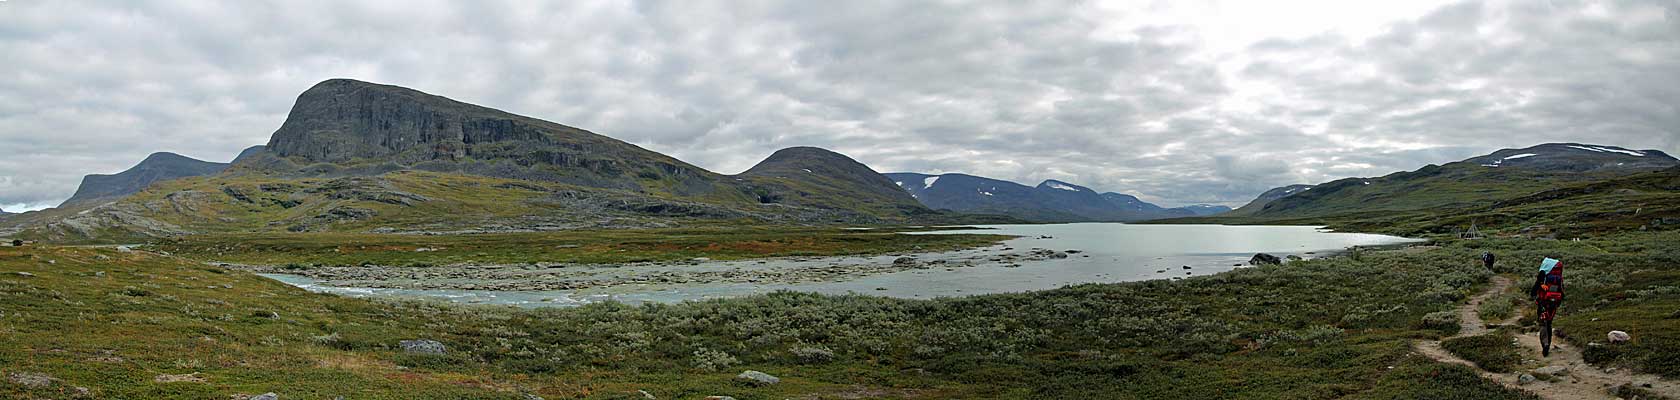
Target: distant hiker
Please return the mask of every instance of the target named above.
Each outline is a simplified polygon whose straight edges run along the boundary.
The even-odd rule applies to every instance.
[[[1496,258],[1494,254],[1490,252],[1484,252],[1481,257],[1482,262],[1485,268],[1492,272],[1495,264],[1495,260]]]
[[[24,245],[24,241],[20,239],[14,239],[11,244],[15,247],[20,247]]]
[[[1563,267],[1560,261],[1552,258],[1544,258],[1536,276],[1535,282],[1530,291],[1530,295],[1536,300],[1537,308],[1537,316],[1540,322],[1540,336],[1543,356],[1548,356],[1551,345],[1552,322],[1563,298],[1563,290],[1562,277]]]

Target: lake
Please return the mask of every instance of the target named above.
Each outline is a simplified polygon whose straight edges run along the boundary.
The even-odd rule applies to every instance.
[[[525,307],[570,306],[608,300],[631,303],[663,302],[732,297],[786,290],[835,294],[854,293],[905,298],[930,298],[1042,290],[1083,283],[1107,283],[1178,278],[1213,274],[1239,268],[1256,253],[1267,253],[1282,257],[1294,255],[1310,258],[1331,254],[1351,247],[1402,244],[1420,240],[1383,235],[1329,232],[1315,227],[1291,226],[1137,225],[1110,223],[1080,223],[1070,224],[980,226],[975,229],[906,233],[915,234],[988,233],[1020,236],[996,247],[916,256],[920,261],[984,259],[993,255],[1043,249],[1060,251],[1077,250],[1067,258],[988,263],[960,268],[933,267],[869,275],[847,280],[787,284],[707,283],[681,285],[628,285],[607,290],[553,291],[424,290],[327,286],[306,277],[270,273],[265,276],[313,291],[353,296],[412,297],[443,299],[460,303],[520,305]],[[691,266],[669,267],[702,270],[747,270],[812,268],[839,263],[891,263],[898,255],[709,262]],[[636,273],[637,269],[625,268],[617,273]]]

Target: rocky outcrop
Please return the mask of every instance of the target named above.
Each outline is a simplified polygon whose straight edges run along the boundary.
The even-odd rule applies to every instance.
[[[780,379],[774,376],[762,372],[749,370],[737,375],[736,380],[745,384],[752,386],[764,386],[773,385],[779,383]]]
[[[1251,258],[1248,262],[1249,265],[1257,266],[1262,265],[1278,265],[1282,264],[1283,260],[1273,255],[1265,253],[1258,253]]]
[[[376,174],[398,169],[418,169],[561,182],[593,187],[641,190],[659,188],[682,194],[703,194],[715,191],[722,177],[673,158],[585,130],[466,103],[405,88],[344,79],[333,79],[317,84],[300,95],[283,125],[273,134],[266,151],[280,160],[266,166],[304,174],[327,175]]]
[[[400,347],[407,353],[440,355],[445,354],[447,350],[446,346],[439,342],[433,340],[421,339],[415,340],[406,340],[399,342]]]

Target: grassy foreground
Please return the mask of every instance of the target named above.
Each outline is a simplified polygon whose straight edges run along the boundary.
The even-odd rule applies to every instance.
[[[94,248],[0,248],[0,374],[44,374],[54,380],[40,387],[0,381],[0,397],[64,398],[84,388],[98,398],[216,398],[273,391],[287,399],[374,398],[520,398],[527,393],[547,398],[641,398],[640,389],[666,400],[726,395],[742,399],[827,398],[870,395],[894,398],[1479,398],[1531,398],[1480,379],[1467,368],[1434,363],[1410,351],[1412,339],[1441,337],[1457,326],[1424,316],[1450,308],[1485,282],[1488,274],[1473,262],[1477,249],[1459,243],[1431,252],[1365,252],[1357,257],[1302,262],[1181,280],[1078,286],[1033,293],[925,300],[789,293],[669,305],[598,304],[578,308],[529,310],[354,299],[315,294],[254,276],[175,257]],[[399,340],[436,339],[450,348],[445,356],[406,354]],[[733,376],[749,368],[781,377],[780,384],[755,388],[731,381]],[[1664,346],[1659,340],[1674,323],[1632,328],[1637,346]],[[1593,246],[1566,242],[1484,242],[1517,250],[1525,246]],[[1641,299],[1641,304],[1680,304],[1674,295],[1660,294]],[[1615,300],[1593,312],[1626,312]],[[1635,272],[1606,267],[1605,272],[1623,277]],[[1638,246],[1634,238],[1618,240],[1619,246]]]
[[[737,227],[640,230],[583,230],[552,232],[457,235],[407,235],[348,233],[243,234],[199,235],[157,241],[151,248],[191,258],[244,264],[359,265],[413,266],[458,264],[575,263],[583,264],[676,261],[701,257],[722,260],[791,256],[825,256],[946,251],[990,245],[1011,237],[1002,235],[949,234],[934,235],[906,235],[887,230],[852,230],[831,228]]]

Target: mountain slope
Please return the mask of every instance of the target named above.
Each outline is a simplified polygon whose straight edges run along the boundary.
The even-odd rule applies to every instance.
[[[1177,208],[1185,210],[1196,216],[1206,216],[1217,215],[1233,211],[1233,209],[1227,206],[1219,205],[1196,204]]]
[[[267,145],[256,145],[243,150],[229,163],[232,164],[239,163],[239,162],[263,153],[267,151]]]
[[[1485,155],[1443,165],[1429,165],[1414,171],[1394,173],[1383,177],[1342,179],[1306,188],[1297,186],[1274,189],[1244,208],[1210,219],[1193,219],[1172,222],[1282,223],[1318,224],[1397,233],[1449,233],[1454,229],[1467,229],[1471,221],[1466,219],[1460,226],[1450,222],[1449,216],[1485,214],[1496,208],[1508,207],[1507,202],[1552,191],[1648,175],[1656,172],[1669,173],[1680,164],[1680,160],[1656,150],[1632,150],[1611,146],[1570,143],[1549,143],[1521,149],[1504,149]],[[1585,215],[1598,215],[1604,211],[1580,210]]]
[[[230,164],[203,161],[165,152],[153,153],[135,166],[118,174],[108,175],[95,174],[86,176],[74,195],[61,204],[60,208],[88,205],[117,199],[137,192],[156,182],[187,177],[209,175],[219,173]]]
[[[65,242],[111,242],[216,232],[325,231],[400,232],[484,232],[668,226],[692,224],[824,224],[941,223],[968,217],[929,210],[870,168],[838,153],[811,147],[783,149],[741,175],[725,176],[610,138],[574,128],[463,103],[409,89],[347,80],[330,80],[317,85],[301,95],[290,116],[267,145],[247,149],[221,174],[156,182],[138,193],[83,207],[50,209],[7,219],[0,232],[22,231],[20,236]]]
[[[1658,171],[1644,172],[1602,180],[1562,185],[1530,194],[1491,202],[1479,207],[1434,211],[1424,211],[1346,218],[1336,224],[1338,228],[1391,232],[1405,234],[1450,234],[1469,229],[1472,225],[1485,234],[1514,234],[1568,238],[1599,232],[1623,232],[1635,230],[1680,230],[1680,166]]]
[[[1557,186],[1601,180],[1678,166],[1680,161],[1661,152],[1653,150],[1635,151],[1609,146],[1557,143],[1540,145],[1522,149],[1504,149],[1488,155],[1439,166],[1430,165],[1415,171],[1397,173],[1377,178],[1352,178],[1333,181],[1270,202],[1251,215],[1261,217],[1283,217],[1294,218],[1358,212],[1413,210],[1431,208],[1462,208],[1479,206],[1495,200],[1525,195]]]
[[[930,211],[883,175],[844,155],[816,147],[793,147],[777,151],[767,158],[735,178],[750,185],[749,189],[761,204],[781,204],[838,210],[863,210],[874,214],[893,215],[912,213],[924,213]]]
[[[1312,189],[1314,185],[1298,184],[1274,188],[1266,191],[1250,202],[1226,214],[1226,216],[1244,216],[1251,215],[1257,212],[1267,204],[1280,198]]]
[[[1034,187],[1007,181],[956,173],[937,175],[913,173],[890,173],[886,176],[929,208],[955,211],[964,213],[1005,215],[1037,222],[1074,222],[1097,221],[1120,222],[1196,215],[1193,211],[1181,209],[1166,209],[1140,200],[1133,196],[1115,193],[1098,193],[1086,187],[1055,180],[1047,180]]]

